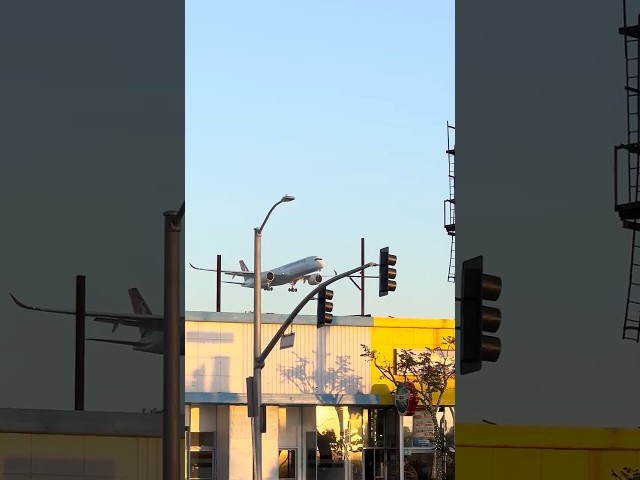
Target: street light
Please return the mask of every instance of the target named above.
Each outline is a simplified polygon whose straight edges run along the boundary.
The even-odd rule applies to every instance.
[[[256,408],[256,415],[253,420],[255,459],[255,471],[254,476],[255,480],[262,480],[262,435],[263,420],[266,427],[266,418],[262,418],[261,364],[259,366],[258,360],[261,354],[261,281],[261,235],[267,221],[273,211],[279,204],[295,200],[295,196],[285,195],[280,200],[272,206],[265,218],[260,227],[254,229],[254,363],[254,373]]]

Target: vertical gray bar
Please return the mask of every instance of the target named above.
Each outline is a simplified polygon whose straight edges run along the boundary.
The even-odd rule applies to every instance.
[[[76,324],[75,347],[75,411],[84,411],[85,381],[85,329],[86,325],[85,318],[86,300],[85,302],[86,295],[85,276],[79,275],[76,278]]]

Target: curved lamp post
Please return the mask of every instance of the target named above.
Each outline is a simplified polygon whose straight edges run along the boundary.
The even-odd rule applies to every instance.
[[[254,476],[255,480],[262,480],[262,426],[263,420],[266,425],[266,418],[262,420],[261,366],[258,362],[261,352],[261,273],[261,240],[262,232],[268,219],[273,211],[279,204],[295,200],[295,196],[285,195],[280,200],[272,206],[261,225],[261,226],[254,229],[254,362],[254,374],[257,402],[256,408],[257,414],[253,419],[254,441],[254,456],[255,460],[254,469]],[[268,284],[271,279],[267,279]]]

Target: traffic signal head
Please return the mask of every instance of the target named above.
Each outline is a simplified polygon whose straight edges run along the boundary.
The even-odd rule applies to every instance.
[[[333,297],[333,291],[325,288],[318,293],[317,316],[317,327],[321,327],[325,325],[331,324],[333,319],[333,314],[331,313],[333,309],[333,303],[330,301]]]
[[[396,269],[392,267],[396,264],[397,258],[396,256],[389,253],[389,248],[386,247],[380,250],[379,273],[379,296],[386,296],[388,293],[396,290],[396,284],[395,280],[396,274]]]
[[[500,309],[483,305],[483,301],[497,301],[503,288],[501,278],[483,273],[483,256],[464,261],[462,266],[461,317],[461,362],[460,371],[462,375],[480,370],[484,361],[497,362],[501,351],[501,343],[499,338],[482,334],[484,332],[495,333],[499,330],[501,319],[501,313]]]

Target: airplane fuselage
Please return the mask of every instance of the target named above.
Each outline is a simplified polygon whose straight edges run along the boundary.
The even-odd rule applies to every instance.
[[[267,290],[268,284],[272,287],[279,286],[292,283],[307,275],[320,271],[324,266],[324,262],[320,257],[310,256],[271,270],[266,271],[261,273],[261,288]],[[241,286],[248,288],[254,288],[254,278],[248,277]],[[267,274],[270,272],[274,274],[274,278],[271,282],[267,282]]]
[[[139,340],[139,344],[133,347],[134,350],[148,353],[164,355],[164,331],[151,331],[145,335]],[[180,350],[180,355],[184,356],[185,335],[184,322],[182,322],[179,334]]]

